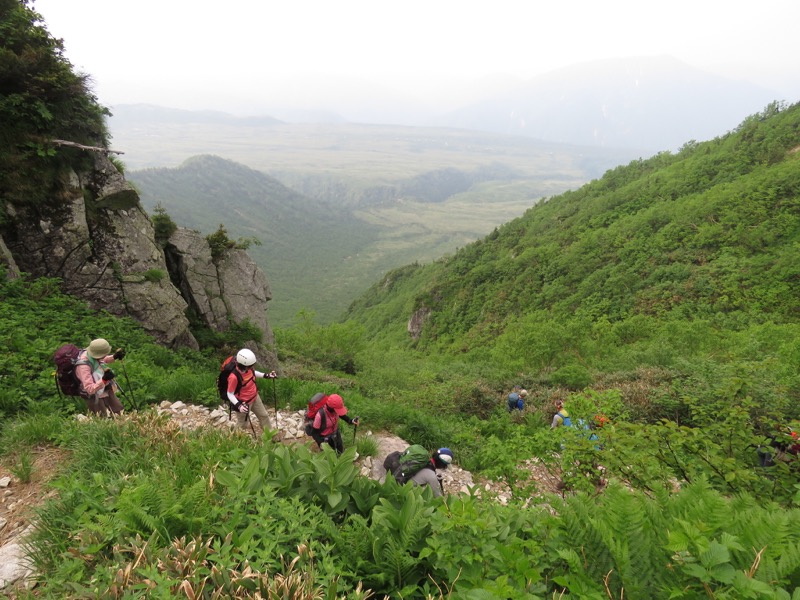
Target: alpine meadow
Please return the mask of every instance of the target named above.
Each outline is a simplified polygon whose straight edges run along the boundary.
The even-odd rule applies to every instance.
[[[254,339],[268,343],[247,321],[216,332],[199,324],[197,306],[185,309],[195,344],[159,344],[141,323],[66,294],[61,279],[20,273],[8,244],[23,206],[49,227],[75,227],[57,219],[72,188],[92,219],[111,211],[122,220],[136,209],[129,195],[123,208],[99,206],[74,183],[108,147],[107,114],[27,0],[0,0],[0,79],[11,92],[0,97],[0,339],[0,479],[7,488],[0,506],[0,549],[15,545],[31,561],[28,579],[0,587],[8,598],[241,598],[353,600],[755,599],[800,600],[800,103],[771,103],[719,137],[617,166],[587,178],[586,171],[563,171],[536,188],[528,178],[506,198],[510,219],[469,238],[380,273],[358,290],[342,311],[321,323],[311,310],[301,310],[292,324],[273,326],[279,377],[255,383],[271,415],[301,415],[315,395],[339,393],[360,424],[345,438],[343,454],[283,430],[251,431],[211,425],[182,429],[165,406],[198,405],[229,419],[215,382],[223,360]],[[264,220],[259,234],[311,240],[304,255],[278,250],[264,257],[264,270],[312,279],[361,247],[384,248],[387,239],[356,223],[355,213],[399,219],[402,209],[352,196],[348,210],[292,188],[299,174],[266,175],[208,147],[173,169],[136,171],[142,191],[157,179],[177,209],[149,200],[156,232],[168,238],[177,226],[204,227],[217,215],[208,243],[264,251],[248,237],[248,221]],[[62,345],[101,337],[125,350],[123,364],[112,364],[126,411],[116,418],[87,417],[85,399],[60,393],[54,382],[53,353]],[[475,484],[437,496],[429,488],[363,475],[365,460],[378,459],[376,438],[390,434],[429,450],[450,448],[451,468],[471,473]],[[429,203],[469,172],[483,194],[501,193],[493,174],[466,164],[459,174],[434,164],[441,177],[413,177],[415,208]],[[430,236],[411,229],[397,234],[405,250]],[[517,386],[528,391],[519,410],[508,410],[507,395]],[[172,286],[166,273],[148,272],[137,279]],[[215,214],[213,201],[224,191],[231,205]],[[333,181],[323,172],[312,186],[318,191]],[[118,279],[130,278],[117,263],[107,266]],[[22,537],[11,539],[12,527],[24,522]]]

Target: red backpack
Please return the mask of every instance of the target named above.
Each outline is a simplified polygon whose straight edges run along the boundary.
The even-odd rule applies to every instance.
[[[77,360],[82,350],[73,344],[65,344],[57,349],[53,355],[53,360],[56,366],[55,378],[57,391],[67,396],[78,396],[85,397],[81,383],[76,376],[73,369],[78,365],[83,364],[89,365],[91,363],[87,360]]]
[[[304,416],[304,428],[307,435],[312,435],[313,422],[316,415],[326,404],[328,399],[327,395],[321,393],[317,393],[308,401],[307,410]]]

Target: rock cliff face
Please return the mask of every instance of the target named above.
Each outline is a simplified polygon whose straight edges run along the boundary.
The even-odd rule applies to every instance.
[[[225,251],[224,255],[214,260],[207,240],[199,232],[179,227],[170,237],[165,249],[165,258],[173,281],[189,304],[192,311],[201,321],[214,331],[225,331],[235,324],[248,323],[262,332],[261,340],[250,340],[246,345],[255,351],[261,364],[277,370],[277,361],[271,349],[274,345],[274,337],[266,317],[267,304],[272,297],[269,285],[265,275],[244,250],[232,249]]]
[[[85,300],[92,308],[103,309],[118,316],[129,316],[140,322],[146,331],[165,346],[197,348],[198,344],[188,327],[187,308],[191,308],[210,329],[224,332],[235,323],[248,322],[262,332],[261,340],[248,342],[262,363],[277,369],[277,361],[270,349],[274,342],[266,317],[266,307],[271,295],[266,277],[243,250],[229,250],[214,263],[207,241],[198,233],[178,229],[164,251],[155,240],[153,225],[139,202],[138,195],[104,153],[95,153],[95,168],[85,173],[72,172],[50,205],[4,205],[8,220],[3,226],[0,247],[6,267],[12,273],[17,269],[34,277],[61,277],[64,292]]]

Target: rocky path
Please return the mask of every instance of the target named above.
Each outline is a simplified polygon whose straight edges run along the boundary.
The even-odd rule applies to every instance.
[[[0,595],[18,586],[27,587],[31,582],[32,570],[25,560],[21,542],[30,525],[31,509],[47,499],[47,480],[63,458],[63,451],[52,448],[42,448],[35,452],[30,482],[24,483],[14,476],[11,465],[0,462]],[[162,414],[166,414],[182,428],[191,429],[206,427],[235,428],[235,422],[229,419],[227,408],[208,409],[202,406],[162,402],[157,409]],[[473,477],[471,473],[454,464],[442,472],[444,489],[447,494],[467,493],[475,487],[480,494],[486,494],[502,503],[507,503],[511,495],[505,484]],[[386,433],[366,430],[358,435],[370,436],[376,440],[378,450],[374,457],[359,457],[355,460],[364,476],[379,480],[385,475],[383,460],[392,451],[405,449],[409,444],[399,437]],[[314,451],[317,447],[303,431],[303,411],[279,411],[276,420],[274,410],[269,410],[273,426],[277,426],[279,439],[285,443],[309,443]],[[557,491],[559,480],[534,461],[527,461],[526,467],[543,491]],[[77,419],[87,419],[82,414]],[[254,417],[255,429],[259,429]],[[345,435],[345,447],[349,445]]]

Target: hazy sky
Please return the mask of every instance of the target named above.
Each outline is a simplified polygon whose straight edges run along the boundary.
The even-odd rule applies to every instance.
[[[50,33],[64,40],[67,57],[78,70],[92,75],[95,90],[102,104],[146,102],[181,108],[258,112],[259,107],[290,105],[307,108],[332,102],[359,89],[358,80],[376,82],[396,90],[398,96],[434,101],[457,95],[465,84],[502,75],[525,79],[563,66],[605,58],[670,55],[691,65],[771,87],[790,101],[800,100],[800,50],[797,46],[800,0],[669,0],[484,0],[406,0],[400,3],[372,0],[239,0],[230,3],[202,0],[35,0],[33,8],[42,15]],[[300,81],[328,81],[311,87]]]

